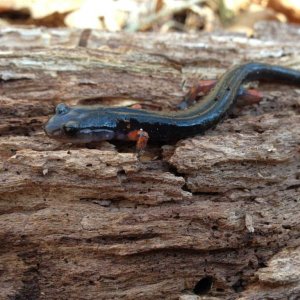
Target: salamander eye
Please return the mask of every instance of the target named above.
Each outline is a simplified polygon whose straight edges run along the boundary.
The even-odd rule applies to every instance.
[[[69,135],[73,135],[77,132],[79,127],[79,123],[78,123],[74,121],[70,121],[63,125],[63,127],[64,131]]]
[[[56,114],[60,115],[64,115],[65,114],[68,112],[69,112],[70,108],[63,103],[61,103],[57,105],[55,110]]]

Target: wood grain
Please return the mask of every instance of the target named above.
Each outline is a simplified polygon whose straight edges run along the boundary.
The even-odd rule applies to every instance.
[[[0,245],[0,299],[280,299],[296,299],[300,294],[299,236],[300,228],[300,89],[271,83],[258,85],[265,97],[260,104],[236,109],[229,118],[205,135],[183,140],[174,145],[150,146],[142,158],[138,159],[132,144],[114,144],[106,142],[98,145],[78,146],[56,142],[45,136],[42,127],[57,103],[121,105],[138,102],[150,109],[173,109],[193,83],[199,78],[214,79],[232,65],[249,61],[257,61],[293,67],[300,70],[300,27],[259,22],[253,38],[225,32],[188,35],[172,33],[164,35],[140,33],[135,35],[91,31],[88,40],[81,43],[82,30],[33,28],[0,28],[0,35]]]

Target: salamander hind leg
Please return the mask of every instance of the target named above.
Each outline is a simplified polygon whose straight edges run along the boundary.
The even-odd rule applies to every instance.
[[[200,80],[200,81],[192,86],[186,95],[185,95],[183,100],[177,105],[177,109],[182,110],[184,110],[192,106],[196,101],[197,97],[202,96],[207,94],[213,89],[217,82],[216,80]],[[252,88],[248,89],[243,88],[245,87],[240,87],[238,94],[239,106],[243,106],[248,105],[255,104],[260,102],[262,98],[262,94],[257,90]]]
[[[183,110],[188,108],[193,105],[196,101],[196,99],[199,94],[206,95],[215,85],[217,81],[215,80],[202,80],[192,86],[186,95],[185,95],[183,100],[177,105],[177,109]]]
[[[251,105],[259,103],[262,99],[263,98],[263,94],[259,91],[255,89],[252,88],[248,89],[241,87],[238,95],[238,99],[239,101],[237,102],[238,106],[242,106]]]

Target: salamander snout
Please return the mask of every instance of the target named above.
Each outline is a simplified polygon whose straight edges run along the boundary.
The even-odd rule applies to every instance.
[[[94,108],[81,106],[70,107],[62,103],[56,106],[55,111],[55,115],[50,118],[44,127],[45,133],[50,137],[64,142],[79,143],[83,143],[96,142],[106,140],[112,140],[115,136],[114,128],[111,127],[111,122],[107,116],[105,110],[98,110],[98,112],[94,113]]]
[[[50,137],[54,137],[53,138],[61,136],[62,132],[61,128],[58,128],[49,122],[51,119],[44,125],[44,130],[46,134]]]
[[[67,117],[65,115],[70,111],[70,107],[62,103],[61,103],[56,106],[55,111],[55,115],[51,117],[48,121],[44,126],[44,130],[45,132],[49,137],[58,138],[62,137],[64,132],[63,131],[63,123],[64,125],[67,121]]]

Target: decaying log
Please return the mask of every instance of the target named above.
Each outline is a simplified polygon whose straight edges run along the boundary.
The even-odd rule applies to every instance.
[[[196,79],[203,78],[209,79],[216,78],[232,65],[251,60],[300,68],[300,27],[260,22],[253,38],[227,33],[185,35],[172,33],[167,35],[109,33],[64,29],[0,28],[0,158],[0,254],[0,299],[271,299],[297,299],[300,294],[300,245],[299,241],[300,219],[300,92],[299,87],[288,87],[270,83],[258,85],[265,97],[260,104],[237,109],[232,116],[205,135],[186,139],[172,145],[150,146],[139,160],[132,145],[106,142],[96,145],[73,145],[60,143],[45,136],[42,127],[57,103],[123,105],[140,102],[150,109],[173,109]]]

